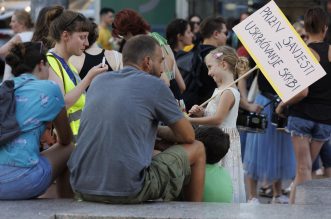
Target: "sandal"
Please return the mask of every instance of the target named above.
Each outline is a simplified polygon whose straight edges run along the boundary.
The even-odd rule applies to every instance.
[[[269,186],[264,187],[260,187],[259,190],[259,196],[264,197],[272,198],[273,196],[273,192],[272,185]]]

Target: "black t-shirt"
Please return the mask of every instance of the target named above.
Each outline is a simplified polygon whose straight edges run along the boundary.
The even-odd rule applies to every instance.
[[[211,97],[217,85],[213,79],[213,78],[208,75],[208,69],[205,63],[203,63],[201,68],[200,77],[200,83],[201,81],[202,85],[200,88],[193,92],[189,91],[184,92],[182,97],[183,97],[186,107],[187,110],[190,110],[192,106],[196,104],[199,105],[206,101],[207,100]],[[199,45],[200,47],[200,53],[202,58],[204,59],[211,50],[217,48],[211,45]]]
[[[327,74],[313,84],[309,86],[308,96],[298,103],[291,106],[290,109],[290,115],[299,117],[313,121],[331,125],[331,68],[331,64],[328,57],[329,44],[325,42],[319,43],[312,43],[307,45],[315,51],[316,51],[320,58],[320,63],[323,68]]]
[[[275,91],[265,77],[262,72],[259,72],[258,75],[258,83],[259,91],[260,89],[262,96],[265,93],[269,94],[276,95],[276,92]]]

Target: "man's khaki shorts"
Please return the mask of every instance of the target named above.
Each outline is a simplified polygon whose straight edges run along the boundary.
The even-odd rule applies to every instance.
[[[189,183],[191,171],[188,156],[183,146],[177,145],[169,148],[153,157],[151,164],[146,170],[144,183],[142,189],[137,195],[126,197],[103,196],[86,194],[76,193],[76,198],[87,201],[101,202],[117,204],[134,204],[144,202],[144,201],[161,199],[165,201],[175,200],[180,194],[184,185]]]

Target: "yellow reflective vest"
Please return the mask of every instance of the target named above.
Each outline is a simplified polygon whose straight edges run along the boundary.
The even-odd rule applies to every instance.
[[[83,93],[75,103],[68,110],[67,108],[67,113],[69,120],[71,129],[73,133],[74,138],[74,142],[76,142],[77,137],[80,123],[80,119],[83,107],[85,106],[85,93]],[[65,94],[69,92],[75,88],[75,84],[72,81],[60,62],[51,53],[47,53],[47,60],[52,69],[63,82],[63,83]],[[74,73],[77,83],[81,80],[78,74],[77,75],[77,71],[69,62],[69,66],[73,73]]]

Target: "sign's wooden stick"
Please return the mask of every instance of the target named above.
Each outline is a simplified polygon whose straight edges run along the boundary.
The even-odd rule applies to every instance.
[[[200,107],[204,107],[206,105],[217,96],[222,93],[222,92],[235,84],[242,79],[246,77],[250,74],[257,69],[258,69],[258,68],[257,64],[255,67],[251,69],[247,72],[231,83],[225,88],[222,90],[217,94],[213,96],[200,105]],[[188,114],[189,117],[192,114]]]

